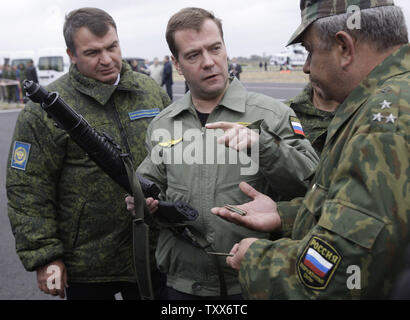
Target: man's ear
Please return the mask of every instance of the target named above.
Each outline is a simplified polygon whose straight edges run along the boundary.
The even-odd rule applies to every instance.
[[[341,68],[345,69],[352,65],[356,57],[356,55],[355,40],[348,33],[343,31],[339,31],[335,36],[335,45],[337,46],[337,50],[340,58],[340,64]]]
[[[76,58],[75,56],[69,48],[67,48],[66,51],[70,59],[72,64],[76,64]]]
[[[179,75],[183,75],[180,65],[177,59],[172,55],[171,58],[172,62],[176,69]]]

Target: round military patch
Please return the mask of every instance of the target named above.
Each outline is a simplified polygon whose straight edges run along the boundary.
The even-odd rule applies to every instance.
[[[300,257],[297,263],[297,269],[299,278],[304,285],[312,289],[321,290],[326,289],[331,279],[341,260],[341,257],[335,248],[325,241],[315,236],[313,236],[310,240],[302,255]]]

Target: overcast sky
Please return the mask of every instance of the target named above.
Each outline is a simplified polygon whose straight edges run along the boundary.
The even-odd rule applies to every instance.
[[[92,1],[78,0],[2,0],[0,11],[0,51],[35,50],[50,47],[65,47],[62,32],[65,15],[73,9],[87,6],[92,7],[98,7],[110,13],[116,21],[122,50],[124,56],[135,56],[151,59],[156,56],[161,58],[169,53],[165,38],[166,25],[170,16],[182,8],[189,6],[197,6],[213,11],[215,15],[223,20],[224,34],[229,56],[271,55],[282,51],[287,41],[300,22],[299,0],[209,0],[205,1],[185,0],[97,0]],[[395,0],[395,3],[403,8],[408,26],[410,25],[410,0]]]

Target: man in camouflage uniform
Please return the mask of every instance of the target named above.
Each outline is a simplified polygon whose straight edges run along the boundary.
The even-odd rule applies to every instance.
[[[338,105],[336,101],[322,99],[315,91],[310,81],[299,95],[285,102],[285,104],[289,105],[294,111],[301,123],[306,136],[311,143],[317,154],[320,156],[325,143],[327,133],[327,129],[334,116],[335,111]]]
[[[222,208],[212,208],[213,213],[251,228],[262,231],[281,230],[283,237],[277,241],[244,239],[230,250],[235,256],[227,258],[227,263],[238,270],[243,293],[246,298],[259,299],[346,299],[385,298],[390,296],[393,285],[403,265],[403,256],[410,241],[409,165],[410,77],[410,52],[407,31],[402,11],[389,0],[362,1],[350,0],[329,0],[309,1],[301,0],[303,24],[291,39],[290,44],[301,40],[310,53],[304,68],[324,97],[341,103],[329,127],[326,141],[317,170],[309,190],[304,198],[277,204],[245,183],[240,186],[244,192],[255,200],[239,207],[249,213],[244,217],[230,213]],[[361,28],[352,32],[346,23],[351,17],[347,12],[350,5],[359,5]]]
[[[113,299],[115,293],[121,291],[124,298],[138,298],[138,292],[132,259],[132,215],[127,212],[124,200],[124,190],[113,182],[64,131],[56,127],[39,105],[29,103],[18,118],[10,150],[7,178],[8,212],[16,242],[16,250],[26,270],[37,271],[38,287],[46,293],[64,297],[64,285],[68,283],[67,299]],[[115,22],[106,12],[91,7],[72,11],[67,17],[64,30],[68,53],[72,62],[69,72],[48,87],[48,91],[55,91],[96,129],[107,134],[120,144],[123,151],[130,154],[136,167],[146,156],[144,143],[147,126],[151,119],[170,103],[166,93],[149,77],[133,72],[128,64],[122,60]],[[51,274],[47,270],[49,266],[57,266],[61,272],[61,290],[50,289],[46,283]]]

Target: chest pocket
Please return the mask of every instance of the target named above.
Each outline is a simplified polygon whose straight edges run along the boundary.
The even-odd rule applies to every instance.
[[[326,201],[328,194],[328,190],[324,187],[316,183],[317,184],[314,184],[312,188],[307,194],[303,202],[304,205],[308,210],[316,219],[317,220],[319,220],[324,202]]]
[[[319,220],[318,225],[339,235],[367,249],[371,249],[377,237],[383,228],[385,224],[384,222],[368,214],[362,210],[355,208],[336,200],[328,201],[324,204],[324,213]]]

